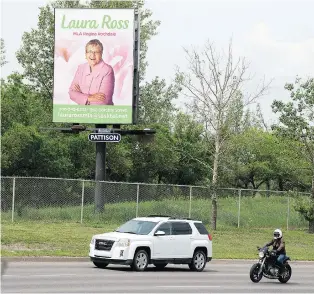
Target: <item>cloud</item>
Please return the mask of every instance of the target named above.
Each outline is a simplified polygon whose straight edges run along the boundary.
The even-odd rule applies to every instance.
[[[249,50],[260,56],[259,64],[264,63],[264,66],[271,70],[273,74],[283,74],[287,76],[294,75],[309,75],[312,73],[314,66],[314,37],[308,38],[304,38],[303,40],[295,41],[291,41],[293,37],[289,40],[283,40],[283,38],[276,38],[267,24],[260,22],[254,26],[248,35]],[[258,60],[258,58],[254,58],[254,60]]]
[[[298,27],[286,25],[287,26],[277,26],[271,25],[265,22],[259,22],[249,27],[247,31],[240,36],[235,36],[234,41],[234,52],[236,56],[244,56],[250,63],[248,73],[254,78],[247,83],[245,88],[249,93],[255,92],[259,81],[265,76],[266,82],[272,80],[268,93],[259,100],[267,122],[276,118],[276,116],[271,110],[271,105],[274,99],[286,101],[290,99],[289,93],[284,89],[284,85],[289,82],[294,82],[296,77],[305,78],[313,76],[314,60],[314,39],[313,35],[304,33],[304,31],[300,31]]]

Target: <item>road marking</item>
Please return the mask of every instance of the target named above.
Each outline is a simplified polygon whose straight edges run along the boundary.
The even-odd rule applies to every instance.
[[[219,288],[222,286],[212,285],[169,285],[167,286],[156,286],[154,287],[161,288]]]
[[[69,276],[78,276],[75,274],[43,274],[27,275],[9,275],[5,274],[2,276],[9,277],[20,277],[18,278],[23,277],[52,277]]]
[[[106,273],[101,271],[85,274],[27,274],[21,274],[23,275],[17,274],[5,274],[2,276],[7,277],[18,277],[22,278],[37,277],[65,277],[69,276],[82,277],[88,277],[86,276],[93,277],[118,277],[122,275],[127,275],[127,277],[142,277],[146,276],[147,277],[151,277],[150,272],[145,273],[127,272]],[[229,273],[231,274],[209,273],[199,275],[195,275],[194,278],[201,278],[205,276],[207,277],[216,276],[246,276],[249,274],[235,274]],[[171,272],[171,276],[172,278],[179,277],[185,277],[187,276],[183,273],[179,273]],[[168,276],[170,272],[154,272],[154,275],[158,275],[160,277]]]

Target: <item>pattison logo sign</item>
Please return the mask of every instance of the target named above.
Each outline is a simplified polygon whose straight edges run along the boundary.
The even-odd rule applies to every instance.
[[[121,138],[121,134],[113,133],[108,134],[91,133],[88,137],[89,141],[96,142],[120,142]]]

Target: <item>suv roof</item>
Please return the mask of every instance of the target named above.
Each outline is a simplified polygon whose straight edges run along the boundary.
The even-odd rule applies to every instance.
[[[155,219],[156,222],[167,219],[170,220],[178,220],[189,221],[198,222],[202,222],[202,221],[190,218],[184,217],[175,217],[163,215],[149,215],[145,217],[137,217],[137,219]]]

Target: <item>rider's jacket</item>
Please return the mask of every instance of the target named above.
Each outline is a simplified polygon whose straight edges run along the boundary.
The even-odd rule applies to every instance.
[[[285,242],[283,238],[279,238],[281,239],[273,239],[265,245],[267,246],[271,246],[271,245],[273,246],[273,250],[276,250],[277,252],[277,254],[286,254],[285,246]]]

